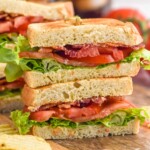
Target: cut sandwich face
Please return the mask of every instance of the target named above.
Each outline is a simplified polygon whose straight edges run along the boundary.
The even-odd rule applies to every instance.
[[[47,139],[58,139],[77,138],[90,137],[105,136],[104,130],[101,135],[97,133],[99,128],[100,131],[104,128],[108,130],[108,134],[106,136],[110,134],[114,134],[119,135],[127,134],[138,133],[139,127],[139,120],[142,124],[148,116],[148,115],[144,109],[137,108],[132,104],[128,101],[121,97],[94,97],[92,98],[84,99],[84,101],[77,101],[74,103],[62,103],[54,105],[47,105],[40,107],[36,112],[32,112],[25,108],[23,112],[19,111],[15,111],[11,113],[11,117],[15,124],[21,134],[25,134],[29,132],[33,126],[33,134],[40,136]],[[96,129],[91,136],[88,134],[86,129]],[[119,129],[115,132],[111,131],[114,129]],[[72,134],[73,132],[72,136],[68,134],[69,130]],[[66,131],[66,135],[64,131],[62,136],[62,130]],[[56,135],[53,132],[58,131]],[[48,132],[45,134],[41,131]],[[82,131],[80,134],[80,129]],[[136,121],[136,125],[134,124]],[[50,136],[43,136],[48,135]]]
[[[131,94],[133,90],[132,83],[132,79],[129,77],[123,77],[121,78],[101,78],[85,80],[80,80],[76,82],[70,82],[55,84],[47,86],[36,88],[35,89],[28,87],[30,86],[25,85],[22,92],[22,97],[24,104],[28,106],[31,111],[33,111],[37,110],[40,106],[48,104],[65,103],[71,102],[71,103],[76,101],[88,98],[102,96],[120,96],[129,95]]]
[[[23,103],[21,101],[21,89],[23,88],[24,84],[24,80],[21,78],[18,79],[12,82],[7,82],[5,76],[4,69],[5,71],[6,64],[1,63],[0,66],[0,112],[9,112],[13,110],[20,109],[18,110],[22,109],[23,105]]]
[[[21,89],[23,88],[24,84],[24,80],[21,78],[13,82],[7,82],[5,77],[0,79],[0,112],[9,112],[13,110],[20,109],[22,109],[23,104],[21,100]]]
[[[14,49],[15,42],[16,42],[18,37],[20,34],[26,36],[27,32],[28,25],[32,23],[39,23],[43,22],[59,20],[64,19],[64,17],[74,16],[73,15],[73,7],[71,2],[48,4],[47,5],[43,4],[39,4],[30,2],[14,0],[15,1],[8,0],[2,1],[4,0],[0,0],[0,43],[1,45],[5,44],[4,49],[0,49],[1,53],[5,52],[5,49],[7,52],[7,48],[12,50],[14,51],[11,52],[15,54],[18,50],[18,48]],[[0,111],[10,111],[16,109],[21,109],[23,104],[21,102],[21,96],[20,94],[24,84],[24,81],[20,80],[20,77],[22,77],[20,72],[16,74],[19,78],[16,80],[14,80],[10,83],[6,82],[4,70],[5,70],[5,65],[0,65]],[[12,67],[6,67],[6,72],[9,70],[12,74],[17,73],[14,71],[19,71],[17,67],[15,67],[15,68],[11,66]],[[28,44],[24,43],[28,40],[25,40],[22,47],[20,48],[23,50],[22,48],[28,49]],[[12,56],[5,54],[9,57],[6,60],[11,61]],[[18,43],[18,46],[22,45],[22,43]],[[14,61],[13,63],[12,61],[13,65],[14,67]]]

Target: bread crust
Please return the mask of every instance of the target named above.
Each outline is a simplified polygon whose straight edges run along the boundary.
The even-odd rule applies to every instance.
[[[86,138],[103,137],[105,137],[111,135],[122,135],[122,136],[126,134],[136,134],[139,132],[139,128],[140,124],[139,120],[135,119],[135,120],[129,122],[127,126],[113,126],[109,128],[101,125],[86,126],[74,129],[63,127],[52,128],[51,126],[47,126],[41,127],[34,126],[32,130],[33,135],[35,135],[41,137],[45,139],[70,139],[81,138],[79,139]]]
[[[22,97],[24,104],[30,107],[29,109],[31,110],[35,110],[39,108],[40,106],[51,103],[68,102],[73,102],[87,98],[90,98],[96,96],[104,96],[102,97],[109,96],[121,96],[128,95],[132,94],[133,89],[132,80],[130,77],[123,77],[121,78],[101,78],[85,80],[81,80],[74,82],[70,82],[55,84],[38,88],[33,89],[26,85],[24,87],[22,91]]]
[[[28,31],[28,35],[29,41],[32,47],[42,47],[59,46],[63,46],[68,44],[73,45],[77,44],[98,43],[105,44],[113,46],[133,46],[138,45],[143,42],[143,40],[141,36],[133,24],[128,22],[126,23],[113,19],[108,19],[102,18],[100,19],[81,19],[83,20],[78,23],[77,21],[77,23],[71,20],[72,21],[58,21],[49,23],[45,23],[35,24],[29,25]]]
[[[4,98],[2,100],[0,97],[0,112],[6,113],[7,111],[7,113],[17,109],[21,110],[23,107],[23,103],[21,99],[21,95],[16,95],[16,96]]]
[[[136,61],[134,61],[130,63],[127,63],[113,64],[106,67],[97,69],[98,68],[93,67],[89,68],[78,68],[69,70],[61,69],[60,69],[56,71],[51,71],[46,73],[42,73],[37,71],[28,71],[24,73],[24,78],[27,85],[32,88],[35,88],[48,85],[67,82],[80,80],[87,79],[101,78],[116,77],[126,77],[124,76],[132,77],[136,75],[139,71],[140,67],[140,63]]]
[[[7,13],[13,13],[22,15],[27,16],[43,16],[45,19],[50,20],[56,20],[65,19],[63,18],[73,16],[74,12],[72,2],[67,2],[55,3],[53,4],[49,3],[45,5],[46,4],[41,4],[30,2],[23,1],[19,0],[0,0],[0,11],[3,11]]]
[[[5,63],[0,63],[0,79],[5,77],[5,73],[4,72],[6,65]]]

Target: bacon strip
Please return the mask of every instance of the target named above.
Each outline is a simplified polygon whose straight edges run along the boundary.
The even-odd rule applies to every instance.
[[[23,79],[21,78],[13,82],[7,82],[6,79],[1,79],[0,82],[0,93],[2,91],[9,90],[18,89],[23,87],[25,83]]]
[[[12,14],[0,13],[0,33],[5,33],[16,32],[23,35],[26,35],[27,28],[29,24],[34,23],[39,23],[44,21],[44,18],[40,16],[20,16],[16,14]]]
[[[35,59],[52,58],[58,62],[66,65],[79,66],[92,67],[96,66],[100,64],[100,62],[98,64],[93,61],[92,63],[87,61],[90,59],[88,58],[93,58],[95,59],[100,56],[104,58],[105,56],[105,59],[102,59],[106,61],[106,56],[109,56],[109,62],[105,62],[107,63],[116,62],[118,62],[126,57],[135,49],[143,47],[145,46],[142,43],[137,46],[130,47],[124,46],[126,47],[113,47],[109,46],[106,44],[91,44],[73,45],[68,45],[63,47],[59,46],[57,47],[53,47],[47,48],[49,47],[44,48],[40,48],[39,51],[35,52],[22,52],[18,55],[22,58],[31,58]],[[86,61],[83,61],[82,58],[84,59],[85,57]],[[102,63],[101,61],[101,64],[106,64],[104,63]]]
[[[89,63],[79,62],[74,60],[70,60],[66,58],[64,58],[56,54],[47,52],[43,53],[39,52],[21,52],[19,55],[20,58],[28,58],[39,59],[48,58],[52,58],[58,62],[66,65],[79,66],[86,66],[90,67],[88,66],[94,67],[92,66],[97,66],[97,64],[93,64]]]

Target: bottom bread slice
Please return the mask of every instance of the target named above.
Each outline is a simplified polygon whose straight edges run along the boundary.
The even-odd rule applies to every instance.
[[[46,126],[42,127],[34,126],[32,130],[33,135],[35,135],[41,137],[45,139],[64,139],[87,138],[101,137],[105,137],[111,135],[118,135],[133,134],[137,134],[139,131],[140,121],[136,119],[129,122],[128,125],[124,126],[113,126],[109,128],[102,125],[88,125],[83,127],[79,127],[74,129],[71,128],[61,127],[54,128],[50,126]]]
[[[0,112],[10,112],[14,110],[19,109],[21,110],[23,107],[23,102],[21,100],[21,95],[16,95],[12,97],[8,97],[6,98],[0,99]]]

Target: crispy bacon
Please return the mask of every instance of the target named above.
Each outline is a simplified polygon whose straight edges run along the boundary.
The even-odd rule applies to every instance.
[[[7,82],[6,79],[1,79],[0,82],[0,91],[9,90],[18,89],[23,87],[24,85],[25,84],[23,79],[21,78],[13,82]]]
[[[6,22],[1,22],[0,25],[0,34],[6,32],[8,32],[12,30],[13,26],[12,22],[8,21],[4,21]]]
[[[52,117],[57,117],[57,118],[70,120],[76,122],[84,122],[93,120],[103,118],[109,115],[115,111],[121,109],[131,108],[134,107],[131,103],[119,97],[107,97],[106,99],[99,104],[95,102],[91,101],[89,103],[82,107],[75,105],[70,104],[70,107],[59,107],[59,104],[50,108],[48,109],[50,110],[40,110],[36,112],[31,112],[30,120],[31,119],[35,120],[39,121],[39,120],[43,122],[48,120]],[[44,116],[43,118],[41,117]],[[43,115],[40,115],[41,114]]]
[[[24,58],[30,58],[39,59],[48,58],[52,58],[58,62],[68,65],[77,66],[89,66],[93,67],[91,66],[96,66],[96,64],[86,63],[73,60],[70,60],[66,58],[64,58],[56,54],[47,52],[41,53],[43,52],[21,52],[19,55],[19,57]]]
[[[129,47],[125,46],[126,47],[115,47],[109,46],[105,44],[81,44],[79,45],[67,45],[63,47],[59,46],[57,47],[53,47],[47,48],[49,47],[44,48],[40,48],[39,51],[35,52],[22,52],[19,54],[21,58],[33,58],[37,59],[48,58],[52,58],[58,62],[67,65],[78,66],[93,67],[101,64],[105,64],[114,62],[118,62],[123,59],[127,56],[132,52],[135,47],[135,49],[138,47],[143,47],[143,44],[138,45],[140,46]],[[92,57],[92,61],[91,59]]]
[[[74,102],[70,103],[63,103],[59,102],[61,103],[56,103],[48,104],[44,105],[39,108],[39,111],[46,110],[48,110],[53,107],[58,106],[60,108],[71,108],[72,106],[75,107],[80,107],[81,108],[87,106],[92,103],[94,102],[95,103],[99,105],[100,105],[107,99],[104,97],[91,97],[93,98],[89,98]]]
[[[23,35],[26,35],[27,28],[29,24],[33,23],[37,23],[45,21],[44,20],[44,18],[40,16],[20,16],[16,14],[10,14],[4,13],[0,13],[0,33],[3,33],[8,32],[8,33],[12,32],[16,32]]]
[[[101,54],[110,54],[112,55],[114,59],[118,58],[117,56],[119,51],[119,54],[122,53],[122,58],[124,54],[124,56],[126,56],[130,54],[133,50],[138,50],[139,48],[143,48],[145,46],[144,43],[141,43],[141,44],[134,46],[125,46],[119,47],[121,46],[115,47],[117,46],[111,46],[107,44],[83,44],[69,45],[63,46],[65,47],[57,46],[53,47],[54,50],[60,51],[64,51],[64,53],[65,55],[70,57],[73,58],[78,58],[89,57],[93,57],[97,56]]]
[[[109,115],[113,112],[120,109],[132,108],[132,104],[127,103],[126,101],[120,100],[108,99],[110,100],[106,101],[105,102],[100,109],[100,111],[96,114],[90,116],[86,115],[88,116],[84,116],[76,117],[72,118],[72,121],[79,122],[84,122],[97,119],[103,118]]]
[[[32,52],[21,52],[20,54],[19,52],[19,57],[22,58],[33,58],[37,59],[48,58],[50,57],[53,58],[53,54],[51,53],[46,53]]]
[[[2,20],[6,18],[7,16],[7,14],[0,14],[0,20]]]

